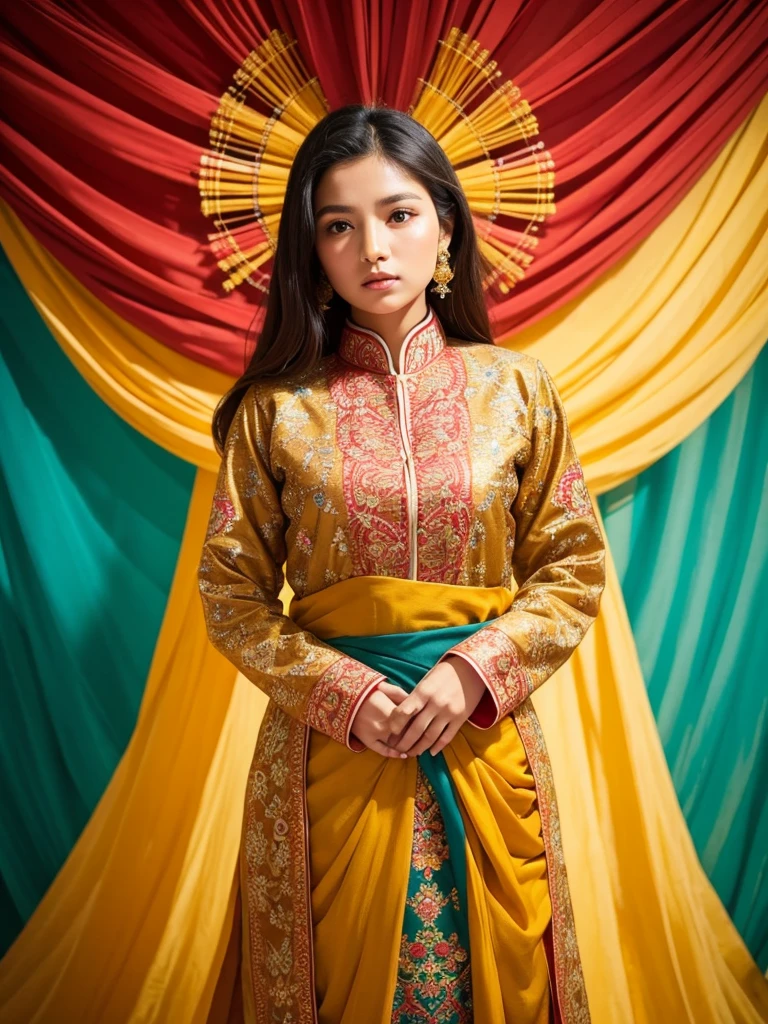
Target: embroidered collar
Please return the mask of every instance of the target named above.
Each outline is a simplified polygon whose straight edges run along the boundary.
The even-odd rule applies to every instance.
[[[437,358],[446,346],[446,337],[438,317],[430,305],[425,317],[408,332],[399,353],[399,368],[395,368],[389,349],[384,340],[376,331],[358,325],[347,317],[343,328],[338,351],[341,358],[361,368],[384,374],[407,373],[417,372]]]

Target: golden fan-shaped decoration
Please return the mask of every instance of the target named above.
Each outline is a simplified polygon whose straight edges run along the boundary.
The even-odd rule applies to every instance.
[[[483,287],[499,300],[522,278],[533,257],[539,223],[554,213],[554,162],[538,136],[538,122],[512,80],[496,84],[502,75],[488,51],[454,26],[440,46],[428,79],[419,79],[409,114],[431,132],[448,156],[467,196],[482,252],[491,268]],[[222,286],[229,292],[244,281],[266,292],[269,286],[269,263],[274,253],[289,170],[298,149],[311,128],[330,111],[317,79],[308,75],[294,41],[276,29],[243,62],[211,121],[210,148],[201,158],[199,181],[202,213],[213,219],[216,230],[208,236],[219,266],[227,275]]]

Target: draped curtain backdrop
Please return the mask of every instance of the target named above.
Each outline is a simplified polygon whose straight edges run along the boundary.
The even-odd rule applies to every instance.
[[[3,636],[2,792],[0,1018],[11,1021],[226,1021],[230,1002],[225,964],[237,899],[236,866],[244,783],[266,699],[207,643],[194,577],[217,465],[209,433],[211,410],[247,357],[246,331],[260,314],[247,287],[225,294],[200,210],[196,173],[219,98],[247,53],[277,27],[292,37],[331,105],[380,99],[404,110],[452,25],[480,41],[531,104],[555,164],[556,215],[547,222],[527,276],[491,311],[497,342],[541,357],[557,382],[609,544],[609,578],[598,621],[574,656],[535,697],[555,773],[567,863],[593,1021],[768,1021],[768,828],[764,613],[757,591],[766,567],[766,512],[768,275],[768,7],[763,3],[659,2],[507,3],[301,3],[37,0],[0,14],[0,242],[3,246],[0,407],[6,442],[0,455]]]

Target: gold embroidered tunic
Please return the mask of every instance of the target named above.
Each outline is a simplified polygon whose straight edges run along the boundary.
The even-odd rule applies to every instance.
[[[559,971],[566,963],[566,945],[575,946],[567,887],[557,833],[549,767],[528,696],[570,656],[597,614],[604,581],[604,545],[555,385],[538,358],[494,345],[447,339],[433,308],[404,340],[396,367],[381,336],[347,320],[337,350],[308,371],[252,384],[239,406],[228,435],[199,568],[199,584],[210,640],[270,698],[251,772],[244,830],[245,920],[251,935],[252,1018],[262,1020],[283,998],[298,1020],[315,1021],[308,884],[305,772],[310,728],[356,752],[365,749],[353,734],[354,716],[364,699],[384,676],[308,631],[283,612],[279,601],[284,567],[297,604],[345,580],[380,577],[470,588],[505,588],[515,593],[508,609],[449,650],[469,660],[484,681],[487,690],[469,722],[488,731],[512,714],[526,743],[539,794],[547,799],[546,836]],[[294,897],[290,927],[275,926],[275,906],[253,886],[269,886],[247,855],[249,836],[281,840],[275,829],[289,839],[271,881]],[[583,993],[560,993],[560,1008],[566,1021],[584,1020]],[[254,977],[279,947],[292,966],[273,972],[271,984]]]

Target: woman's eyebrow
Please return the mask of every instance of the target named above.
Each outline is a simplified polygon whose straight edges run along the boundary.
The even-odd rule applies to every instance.
[[[401,192],[376,200],[375,206],[381,207],[405,200],[422,200],[423,197],[413,193]],[[315,219],[319,219],[323,215],[327,213],[353,213],[356,208],[352,206],[337,204],[328,204],[319,209],[315,214]]]

